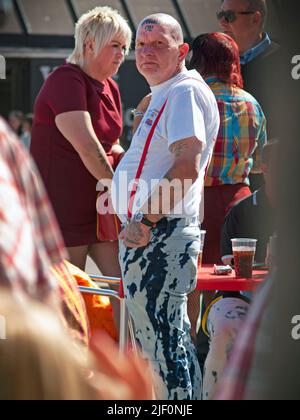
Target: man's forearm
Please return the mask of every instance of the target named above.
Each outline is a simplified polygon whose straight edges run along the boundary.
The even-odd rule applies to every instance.
[[[144,205],[141,210],[150,221],[157,222],[166,215],[171,213],[175,208],[183,199],[197,178],[196,172],[191,170],[187,165],[177,164],[175,163],[165,175],[153,192],[150,197]]]

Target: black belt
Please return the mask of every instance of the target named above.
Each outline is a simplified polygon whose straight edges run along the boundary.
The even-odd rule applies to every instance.
[[[162,230],[171,228],[172,229],[178,227],[182,227],[191,225],[193,222],[196,226],[200,226],[200,223],[198,217],[186,218],[175,218],[165,217],[163,218],[157,222],[156,227],[157,228]]]

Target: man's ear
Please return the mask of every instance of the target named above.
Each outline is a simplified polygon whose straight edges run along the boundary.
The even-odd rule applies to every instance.
[[[179,53],[180,53],[179,56],[180,61],[186,60],[185,59],[187,56],[189,52],[190,48],[189,49],[189,44],[185,43],[181,45],[180,44]]]

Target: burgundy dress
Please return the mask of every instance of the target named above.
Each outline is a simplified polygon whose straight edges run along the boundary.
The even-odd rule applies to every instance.
[[[86,75],[78,66],[71,64],[65,64],[58,68],[49,76],[36,99],[34,113],[34,121],[32,131],[31,152],[37,164],[44,182],[54,209],[67,247],[71,247],[91,244],[99,242],[96,235],[96,203],[97,193],[96,189],[97,181],[87,170],[78,154],[69,141],[60,133],[55,123],[55,117],[60,114],[71,111],[88,111],[91,116],[93,127],[98,138],[113,164],[111,149],[112,144],[120,137],[122,130],[122,114],[120,94],[117,85],[111,78],[101,83]]]

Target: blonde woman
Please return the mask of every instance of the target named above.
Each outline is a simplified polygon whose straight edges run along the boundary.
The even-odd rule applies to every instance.
[[[118,12],[108,7],[97,7],[81,17],[76,25],[74,50],[65,64],[56,69],[47,79],[35,102],[34,119],[32,134],[31,152],[36,161],[52,202],[72,263],[84,270],[87,256],[90,255],[104,275],[120,276],[118,260],[117,241],[99,241],[96,234],[97,212],[96,214],[97,181],[103,179],[111,179],[120,156],[124,152],[118,142],[122,129],[122,116],[120,94],[117,84],[111,79],[118,71],[131,44],[132,33],[126,21]]]

